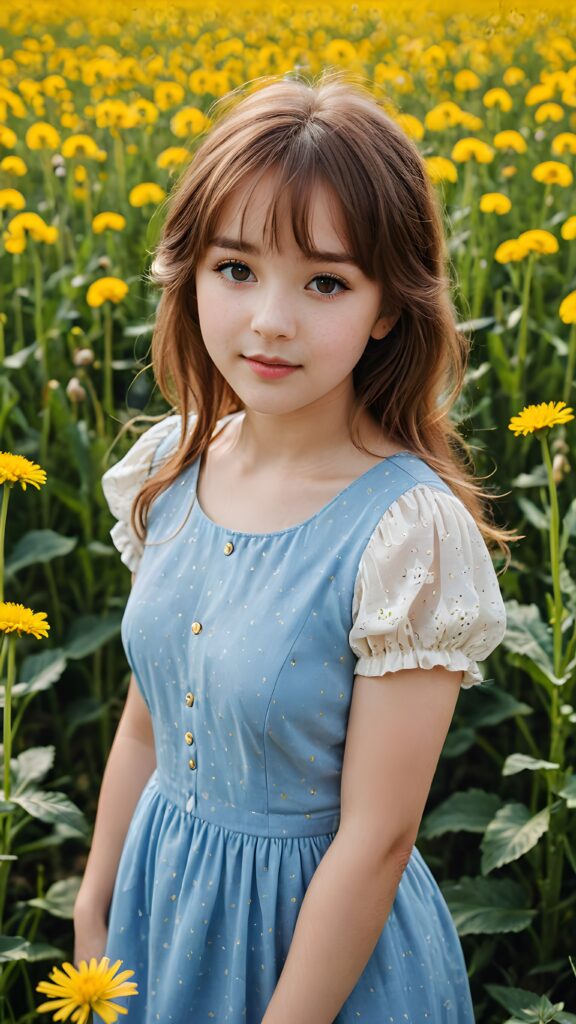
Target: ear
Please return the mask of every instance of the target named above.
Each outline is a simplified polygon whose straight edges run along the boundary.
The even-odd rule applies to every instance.
[[[381,340],[391,331],[400,317],[400,312],[386,316],[380,317],[375,323],[369,335],[375,340]]]

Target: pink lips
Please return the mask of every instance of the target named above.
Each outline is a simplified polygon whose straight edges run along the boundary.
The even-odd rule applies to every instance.
[[[252,370],[260,377],[266,379],[274,379],[286,376],[293,372],[300,367],[280,363],[262,362],[254,358],[244,357]]]

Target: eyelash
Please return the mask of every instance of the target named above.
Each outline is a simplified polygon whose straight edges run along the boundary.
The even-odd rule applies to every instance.
[[[214,269],[216,273],[221,274],[224,268],[233,267],[244,267],[251,269],[242,261],[234,259],[228,259],[218,263]],[[344,281],[335,275],[327,273],[315,275],[312,280],[323,279],[333,280],[340,285],[343,290],[350,290]],[[316,292],[324,299],[335,299],[341,292],[327,293]],[[236,285],[240,285],[246,282],[232,280],[228,278],[223,278],[229,283]]]

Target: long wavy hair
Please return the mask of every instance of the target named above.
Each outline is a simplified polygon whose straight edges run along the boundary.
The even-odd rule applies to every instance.
[[[482,490],[475,475],[470,449],[449,414],[462,389],[471,342],[459,328],[450,292],[449,264],[439,201],[417,147],[364,84],[325,70],[315,83],[301,78],[265,78],[227,94],[211,107],[212,122],[169,197],[167,215],[150,270],[150,280],[161,288],[151,346],[153,373],[161,393],[182,420],[178,445],[159,469],[147,478],[133,501],[130,524],[143,542],[150,503],[208,448],[219,419],[245,407],[208,355],[200,331],[195,284],[196,268],[216,230],[220,212],[230,193],[255,175],[257,180],[273,168],[278,183],[266,223],[277,246],[278,202],[288,196],[295,239],[306,257],[313,247],[309,226],[311,194],[317,183],[334,190],[340,202],[351,253],[367,277],[380,283],[390,308],[402,312],[383,345],[370,338],[353,372],[355,399],[349,426],[354,445],[364,451],[355,434],[363,409],[367,409],[385,436],[421,458],[443,479],[471,513],[489,549],[497,545],[505,557],[504,572],[511,561],[509,542],[522,537],[495,524],[491,505],[494,495]]]

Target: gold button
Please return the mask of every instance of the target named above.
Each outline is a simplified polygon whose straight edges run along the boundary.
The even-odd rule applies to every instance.
[[[188,764],[191,770],[196,768],[196,763],[194,759],[192,758],[190,758]]]
[[[188,707],[191,707],[194,703],[194,695],[192,692],[188,692],[185,697],[185,702]]]
[[[192,624],[191,629],[194,634],[199,634],[202,628],[202,624],[198,621],[194,621]]]
[[[234,546],[232,542],[228,541],[225,545],[223,549],[225,555],[230,555],[234,550]]]
[[[193,742],[193,734],[189,731],[185,733],[185,740],[188,745],[191,745]]]

